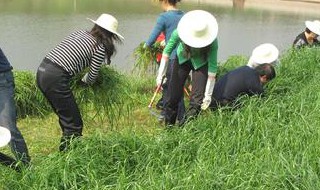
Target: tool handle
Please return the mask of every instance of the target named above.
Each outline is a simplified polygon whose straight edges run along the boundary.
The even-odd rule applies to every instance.
[[[159,92],[163,83],[165,76],[163,76],[161,80],[160,86],[159,84],[156,89],[150,102],[148,106],[148,108],[151,108],[154,101],[156,97],[156,96]]]

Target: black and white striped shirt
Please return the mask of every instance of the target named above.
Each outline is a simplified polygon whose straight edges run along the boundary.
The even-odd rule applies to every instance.
[[[73,76],[80,72],[87,67],[90,67],[89,74],[88,72],[87,78],[83,79],[88,83],[93,83],[96,79],[98,75],[100,67],[104,63],[105,55],[105,49],[102,44],[98,44],[96,40],[89,32],[82,30],[73,33],[68,36],[56,47],[45,57],[49,59],[53,62],[57,64],[67,71],[71,76]]]

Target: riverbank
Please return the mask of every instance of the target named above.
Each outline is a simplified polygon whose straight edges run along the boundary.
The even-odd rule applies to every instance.
[[[249,9],[268,10],[284,12],[299,14],[306,15],[320,16],[320,0],[237,0],[222,0],[224,1],[216,0],[185,0],[185,2],[192,2],[196,3],[216,5],[221,6],[232,7],[240,9]]]
[[[264,189],[320,189],[319,175],[320,135],[319,126],[320,88],[320,64],[320,49],[308,48],[299,51],[289,51],[281,57],[281,64],[277,68],[277,77],[266,86],[267,94],[263,98],[255,97],[239,99],[243,105],[237,110],[220,109],[213,112],[202,112],[197,119],[192,121],[182,128],[174,127],[166,130],[158,124],[157,119],[150,114],[147,106],[153,94],[154,79],[140,78],[123,78],[130,85],[122,90],[113,90],[119,83],[113,79],[118,75],[111,75],[106,85],[110,91],[100,98],[113,104],[111,93],[116,93],[124,103],[120,105],[127,108],[119,114],[113,114],[115,107],[95,109],[99,114],[93,118],[88,110],[83,110],[84,134],[80,141],[73,141],[70,151],[59,153],[57,149],[61,133],[56,115],[52,113],[44,117],[27,117],[18,121],[18,125],[28,144],[32,160],[31,167],[19,173],[0,165],[0,189],[26,190],[31,189],[153,189]],[[243,57],[231,57],[221,70],[229,70],[242,64]],[[115,119],[113,127],[102,118],[120,116],[121,120]],[[90,93],[84,100],[91,100],[99,95]],[[2,147],[0,151],[12,155],[8,147]],[[90,109],[95,106],[84,106]],[[83,87],[81,90],[90,90]],[[150,86],[152,90],[145,89]],[[16,90],[21,90],[17,85]]]

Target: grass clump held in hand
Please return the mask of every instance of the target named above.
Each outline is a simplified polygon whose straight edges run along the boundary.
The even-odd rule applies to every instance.
[[[144,42],[140,44],[134,51],[135,62],[133,71],[143,75],[146,74],[155,74],[157,70],[158,66],[158,65],[156,62],[156,60],[157,54],[161,54],[163,50],[163,48],[160,44],[160,42],[156,42],[151,48],[149,47],[145,47]]]
[[[97,118],[107,122],[113,126],[118,120],[127,115],[130,109],[130,95],[129,97],[130,90],[126,78],[115,70],[110,67],[103,66],[99,71],[99,75],[95,83],[91,85],[85,86],[79,86],[77,82],[80,81],[83,76],[88,70],[85,70],[74,77],[71,82],[71,86],[73,90],[74,95],[81,109],[82,115],[92,119]]]

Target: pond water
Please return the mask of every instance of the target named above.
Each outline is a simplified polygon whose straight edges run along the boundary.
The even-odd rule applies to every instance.
[[[124,44],[117,46],[118,52],[112,60],[112,65],[120,71],[129,72],[132,70],[134,62],[133,53],[134,49],[142,42],[147,40],[156,21],[158,14],[162,11],[158,5],[148,0],[22,0],[1,0],[0,3],[0,45],[3,50],[16,70],[26,70],[35,71],[38,66],[45,55],[61,41],[69,33],[79,29],[85,29],[90,30],[93,24],[85,18],[91,18],[95,19],[102,13],[109,13],[115,16],[119,22],[119,31],[125,38]],[[267,42],[274,43],[282,52],[290,47],[296,35],[305,30],[304,21],[316,19],[318,15],[310,15],[298,13],[288,13],[272,11],[254,10],[255,9],[236,10],[231,7],[213,5],[205,5],[200,1],[192,3],[183,2],[179,7],[186,12],[193,9],[203,9],[212,13],[217,18],[219,25],[219,51],[218,58],[221,62],[233,55],[249,55],[254,47],[261,43]]]

